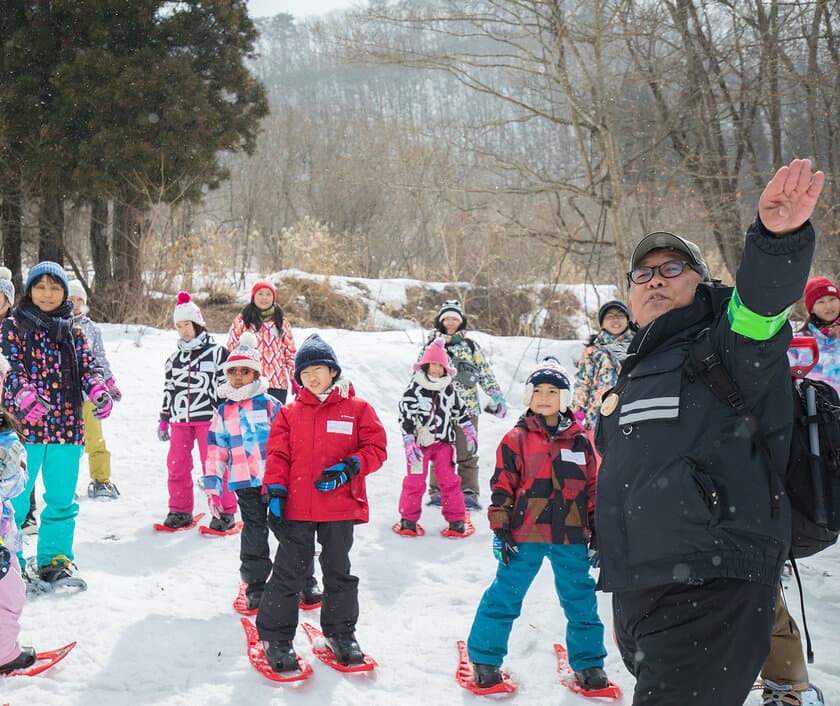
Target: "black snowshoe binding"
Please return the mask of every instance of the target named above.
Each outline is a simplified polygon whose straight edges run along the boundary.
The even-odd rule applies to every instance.
[[[600,667],[590,667],[575,673],[575,676],[582,688],[587,691],[594,691],[604,689],[609,686],[609,681],[604,669]]]
[[[218,532],[225,532],[233,528],[235,524],[235,517],[233,514],[225,513],[220,513],[220,517],[211,519],[209,523],[209,528]]]
[[[473,663],[473,668],[476,685],[481,688],[488,688],[499,684],[504,680],[499,666],[490,664],[478,663]]]
[[[293,646],[292,641],[263,641],[263,645],[266,659],[270,667],[277,672],[288,672],[295,671],[299,669],[298,657]]]
[[[162,524],[166,527],[176,529],[189,526],[193,522],[193,517],[191,513],[173,512],[169,512]]]

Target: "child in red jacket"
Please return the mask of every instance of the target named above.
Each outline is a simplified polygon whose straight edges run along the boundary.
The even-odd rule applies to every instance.
[[[499,562],[495,580],[483,595],[468,640],[468,650],[478,686],[484,689],[502,682],[501,668],[513,622],[520,614],[523,600],[545,557],[552,566],[557,594],[567,618],[566,638],[570,664],[581,686],[588,691],[609,686],[603,667],[605,656],[604,629],[598,615],[594,580],[589,573],[590,559],[587,543],[594,548],[592,537],[596,468],[592,446],[568,408],[571,397],[569,376],[555,358],[546,358],[527,377],[525,398],[530,408],[504,437],[497,450],[496,468],[491,482],[492,496],[488,513],[494,536],[493,552]]]
[[[324,588],[320,622],[328,646],[342,665],[361,664],[365,658],[354,636],[358,613],[358,578],[350,574],[349,554],[353,541],[353,526],[369,520],[365,477],[380,468],[387,456],[385,430],[371,405],[356,396],[352,386],[343,377],[333,349],[315,333],[300,346],[295,359],[295,380],[302,388],[295,401],[279,410],[268,437],[264,488],[269,500],[269,525],[279,542],[271,575],[262,598],[256,623],[268,662],[278,673],[298,669],[297,655],[292,644],[298,622],[298,593],[303,589],[314,554],[316,536],[321,547],[320,558]]]

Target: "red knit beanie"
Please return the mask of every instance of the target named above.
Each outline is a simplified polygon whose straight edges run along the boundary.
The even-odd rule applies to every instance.
[[[271,282],[267,281],[257,281],[253,286],[251,292],[251,302],[253,302],[255,294],[261,289],[265,288],[269,289],[272,293],[275,303],[276,301],[276,288]]]
[[[804,294],[805,304],[807,312],[811,315],[815,302],[819,299],[825,296],[832,296],[840,298],[840,290],[832,281],[825,277],[816,277],[809,279],[805,287]]]

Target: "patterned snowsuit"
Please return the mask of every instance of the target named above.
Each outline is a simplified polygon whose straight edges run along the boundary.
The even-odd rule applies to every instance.
[[[629,329],[615,336],[604,330],[599,331],[592,343],[584,348],[579,361],[575,378],[575,390],[571,406],[573,410],[581,411],[585,414],[583,426],[588,430],[594,429],[601,403],[604,393],[613,387],[619,375],[621,361],[626,355],[627,349],[633,337],[633,332]]]

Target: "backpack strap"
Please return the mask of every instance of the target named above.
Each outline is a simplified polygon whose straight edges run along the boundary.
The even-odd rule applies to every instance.
[[[768,465],[771,496],[771,516],[775,517],[780,511],[779,499],[783,493],[782,479],[774,461],[765,437],[760,428],[757,419],[747,407],[739,388],[723,364],[719,354],[712,344],[710,330],[706,327],[697,337],[689,348],[689,364],[691,371],[702,379],[720,401],[735,410],[745,423],[753,442]]]

